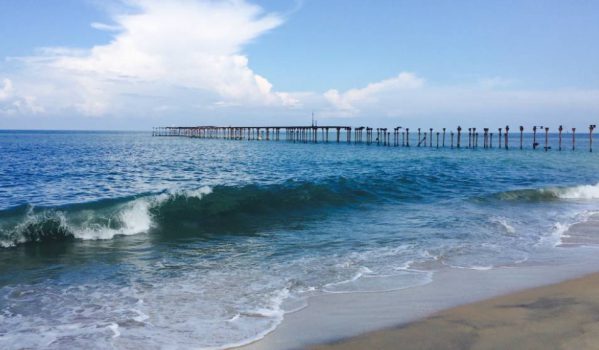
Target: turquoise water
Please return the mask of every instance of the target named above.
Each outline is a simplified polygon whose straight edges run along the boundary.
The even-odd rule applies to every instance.
[[[488,269],[521,264],[556,248],[565,229],[599,209],[599,155],[585,151],[586,141],[581,137],[578,151],[557,151],[555,134],[551,140],[552,150],[455,149],[411,148],[337,144],[316,144],[153,137],[148,133],[84,132],[5,132],[0,132],[0,348],[185,348],[219,347],[251,341],[274,329],[288,312],[304,307],[315,294],[394,290],[429,283],[440,268]],[[531,145],[529,134],[524,145]]]

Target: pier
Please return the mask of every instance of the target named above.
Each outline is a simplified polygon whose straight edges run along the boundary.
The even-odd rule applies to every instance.
[[[334,143],[361,144],[394,147],[411,147],[411,137],[408,129],[398,126],[391,129],[385,128],[373,128],[366,126],[353,127],[349,126],[330,125],[320,126],[313,125],[309,126],[181,126],[153,127],[151,136],[168,137],[185,137],[205,139],[216,139],[262,141],[283,141],[297,143]],[[467,147],[462,141],[462,126],[457,126],[454,130],[443,128],[435,132],[434,128],[423,129],[418,127],[414,146],[427,148],[461,148],[478,149],[480,134],[475,127],[468,128],[468,136]],[[532,135],[531,150],[537,150],[543,141],[543,151],[552,150],[549,140],[549,127],[543,126],[533,126],[529,129]],[[495,146],[499,149],[510,150],[509,125],[504,128],[497,128],[498,134]],[[482,139],[482,149],[493,149],[493,132],[488,128],[483,128]],[[588,129],[588,151],[592,153],[593,133],[596,125],[592,124]],[[525,149],[524,140],[525,126],[519,126],[519,150]],[[561,124],[557,129],[558,144],[557,151],[562,151],[562,135],[564,128]],[[571,150],[576,151],[576,128],[571,128]],[[449,147],[445,143],[447,130],[451,141]],[[538,139],[537,131],[544,133],[542,141]],[[454,147],[454,135],[458,141]]]

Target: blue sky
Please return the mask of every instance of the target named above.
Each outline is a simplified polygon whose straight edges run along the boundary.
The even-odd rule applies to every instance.
[[[241,1],[176,0],[167,2],[151,0],[96,1],[92,0],[0,1],[0,128],[68,128],[143,129],[151,125],[202,124],[283,124],[309,121],[312,109],[323,122],[380,126],[406,124],[439,127],[457,124],[494,127],[508,123],[585,125],[599,120],[599,1],[356,1],[326,0],[283,1],[279,0]]]

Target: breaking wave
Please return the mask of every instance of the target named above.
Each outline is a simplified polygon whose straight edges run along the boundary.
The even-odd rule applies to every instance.
[[[588,200],[599,199],[599,183],[594,185],[583,185],[568,187],[553,187],[538,189],[526,189],[502,192],[494,195],[493,198],[505,201],[522,201],[539,202],[546,201],[569,200]]]
[[[170,235],[183,234],[187,232],[201,233],[218,232],[251,232],[259,226],[288,222],[296,217],[303,218],[308,214],[321,212],[324,207],[342,207],[360,202],[365,199],[371,197],[369,193],[358,189],[343,180],[334,184],[292,183],[266,186],[252,185],[235,187],[230,186],[203,187],[196,190],[179,191],[102,201],[96,203],[80,204],[55,208],[38,208],[30,206],[22,206],[0,212],[0,247],[11,247],[15,245],[53,241],[88,240],[102,240],[121,235],[132,235],[154,231],[158,233],[166,232]]]

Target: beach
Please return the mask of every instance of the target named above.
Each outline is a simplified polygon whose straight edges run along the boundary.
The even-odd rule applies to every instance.
[[[356,337],[324,345],[312,346],[311,350],[362,349],[547,349],[599,349],[599,272],[582,277],[553,285],[535,288],[475,303],[449,309],[435,314],[423,320],[396,327],[369,333]]]

